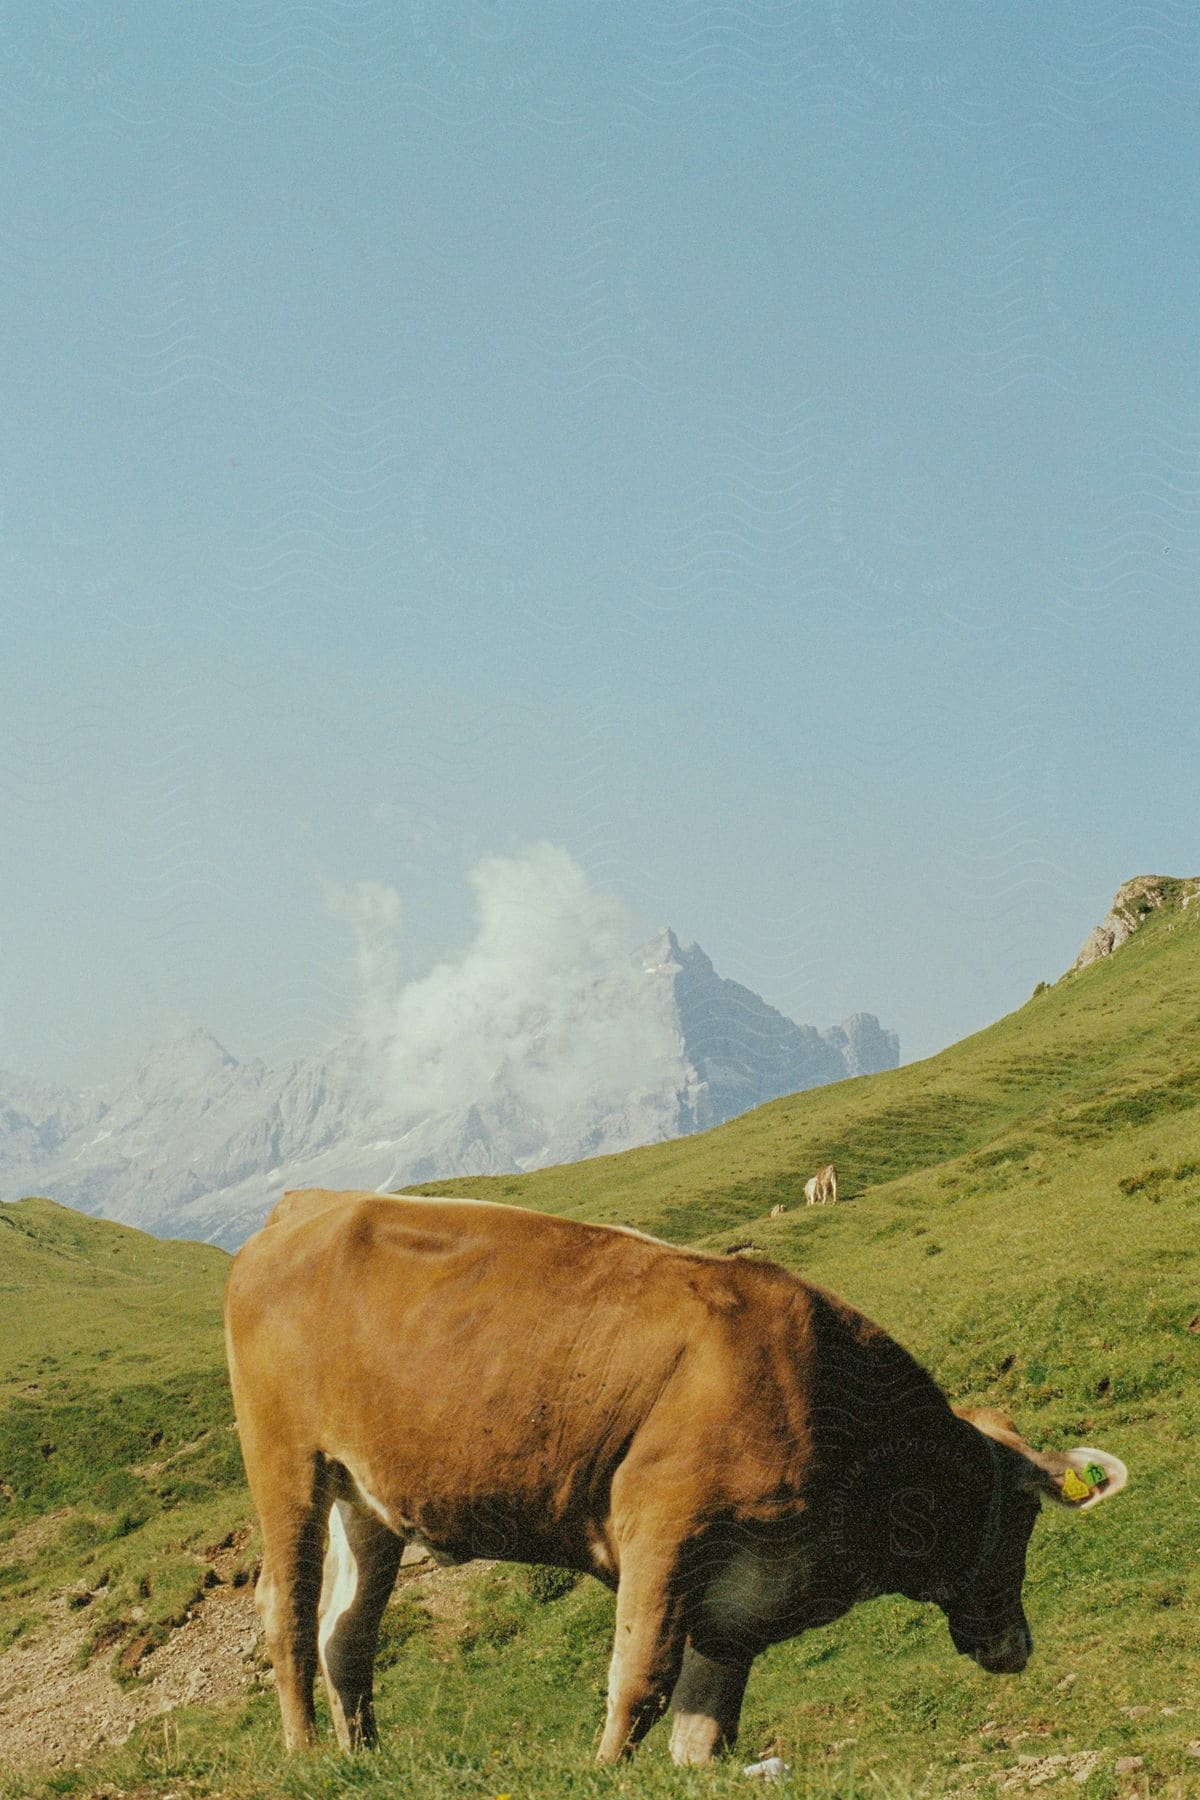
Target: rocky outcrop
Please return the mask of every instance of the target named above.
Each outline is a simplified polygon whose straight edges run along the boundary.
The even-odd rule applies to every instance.
[[[1104,921],[1093,929],[1077,956],[1073,969],[1081,969],[1121,948],[1153,912],[1166,905],[1188,906],[1200,891],[1200,877],[1182,879],[1155,875],[1143,875],[1126,882],[1117,890],[1110,910]]]

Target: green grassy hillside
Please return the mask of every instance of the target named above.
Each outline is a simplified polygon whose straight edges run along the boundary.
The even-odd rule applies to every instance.
[[[230,1518],[248,1511],[225,1374],[219,1313],[228,1257],[194,1242],[161,1242],[135,1230],[80,1215],[43,1198],[0,1207],[0,1648],[45,1619],[51,1594],[64,1585],[101,1596],[90,1604],[98,1640],[115,1644],[124,1634],[115,1628],[136,1613],[140,1639],[148,1646],[185,1609],[204,1579],[196,1549]]]
[[[791,1791],[816,1794],[1200,1793],[1200,1662],[1197,1657],[1196,1489],[1200,1431],[1200,904],[1155,912],[1121,952],[1061,981],[991,1028],[921,1065],[778,1101],[704,1136],[536,1175],[427,1185],[633,1225],[720,1250],[747,1244],[852,1299],[922,1358],[956,1401],[1003,1406],[1036,1445],[1097,1444],[1123,1457],[1132,1472],[1128,1491],[1086,1518],[1046,1513],[1034,1534],[1025,1599],[1037,1653],[1022,1678],[997,1681],[953,1654],[940,1614],[898,1601],[882,1600],[759,1660],[748,1695],[743,1743],[747,1758],[775,1742],[795,1770]],[[386,1747],[372,1759],[281,1762],[270,1694],[238,1702],[222,1715],[184,1714],[173,1737],[147,1732],[102,1768],[57,1776],[54,1791],[270,1795],[710,1795],[746,1791],[739,1762],[713,1774],[673,1772],[657,1731],[629,1770],[599,1773],[587,1763],[601,1712],[612,1600],[589,1581],[563,1592],[521,1570],[471,1576],[447,1615],[410,1590],[390,1614],[379,1710]],[[91,1391],[113,1475],[136,1466],[146,1518],[117,1540],[133,1558],[181,1567],[204,1531],[199,1513],[233,1518],[244,1503],[230,1456],[215,1310],[223,1259],[193,1246],[159,1245],[35,1202],[0,1213],[0,1286],[16,1266],[17,1307],[0,1317],[0,1461],[48,1425],[49,1411]],[[8,1507],[18,1521],[44,1505],[117,1528],[122,1503],[102,1509],[26,1450]],[[135,1391],[162,1396],[155,1459],[113,1424]],[[165,1496],[170,1446],[202,1460],[206,1499]],[[804,1209],[805,1177],[826,1159],[838,1162],[846,1205]],[[7,1245],[25,1219],[57,1239],[12,1264]],[[175,1258],[172,1277],[146,1277],[158,1257]],[[27,1774],[9,1793],[42,1793]],[[37,1569],[23,1604],[37,1610]]]

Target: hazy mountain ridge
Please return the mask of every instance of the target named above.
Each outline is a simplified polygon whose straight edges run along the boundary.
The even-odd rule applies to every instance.
[[[590,1020],[606,1020],[618,1042],[627,1020],[658,1048],[653,1080],[624,1091],[608,1067],[598,1071],[594,1094],[577,1086],[561,1107],[552,1103],[554,1071],[571,1028],[532,1016],[522,1020],[522,1068],[544,1069],[548,1098],[538,1105],[507,1079],[503,1057],[481,1090],[460,1105],[419,1118],[406,1116],[402,1093],[389,1092],[389,1068],[364,1037],[352,1037],[276,1070],[256,1059],[240,1063],[202,1027],[152,1052],[119,1084],[83,1095],[0,1075],[0,1172],[6,1197],[41,1191],[73,1207],[157,1233],[236,1245],[252,1232],[285,1186],[326,1185],[390,1188],[439,1178],[526,1170],[609,1153],[705,1129],[782,1094],[896,1066],[899,1040],[866,1013],[823,1032],[792,1022],[750,990],[717,975],[706,953],[665,930],[644,948],[629,962],[600,977],[579,1004]]]

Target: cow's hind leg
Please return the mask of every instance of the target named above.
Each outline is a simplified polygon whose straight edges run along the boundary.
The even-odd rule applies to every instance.
[[[376,1736],[372,1697],[373,1667],[380,1621],[395,1582],[404,1541],[367,1512],[342,1498],[333,1503],[329,1517],[329,1541],[320,1600],[318,1638],[320,1660],[339,1744],[346,1752],[374,1742]]]
[[[264,1542],[263,1563],[255,1594],[274,1671],[286,1747],[291,1751],[311,1742],[315,1734],[313,1687],[317,1658],[317,1607],[321,1586],[329,1484],[325,1464],[318,1457],[301,1485],[289,1479],[291,1470],[267,1487],[260,1467],[252,1470],[252,1487],[258,1506]]]
[[[669,1749],[676,1764],[699,1764],[707,1762],[715,1752],[731,1748],[736,1741],[742,1701],[750,1669],[749,1661],[725,1662],[712,1659],[687,1644],[681,1671],[671,1700],[672,1724]]]
[[[618,1588],[614,1643],[610,1666],[606,1725],[597,1754],[601,1762],[614,1762],[633,1749],[661,1715],[679,1672],[686,1635],[675,1570],[650,1561],[644,1563],[623,1561]]]

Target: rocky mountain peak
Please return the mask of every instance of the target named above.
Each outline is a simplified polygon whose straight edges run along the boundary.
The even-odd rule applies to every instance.
[[[695,942],[681,943],[673,928],[666,926],[647,942],[637,954],[637,959],[647,974],[693,967],[711,970],[713,965],[703,950]]]
[[[159,1090],[179,1082],[185,1083],[206,1079],[221,1071],[237,1068],[237,1060],[204,1026],[196,1024],[188,1027],[150,1050],[137,1064],[132,1077],[133,1083],[143,1090]]]

